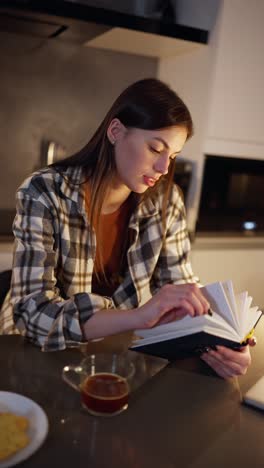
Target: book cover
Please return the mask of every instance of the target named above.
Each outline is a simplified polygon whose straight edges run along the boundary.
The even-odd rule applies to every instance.
[[[257,323],[261,317],[262,313],[257,306],[252,307],[252,297],[246,292],[236,293],[231,280],[212,283],[201,288],[204,295],[210,303],[213,316],[207,315],[192,317],[188,315],[181,319],[149,329],[139,330],[135,331],[136,338],[133,342],[131,349],[171,360],[187,355],[196,353],[199,354],[203,352],[206,347],[213,347],[217,345],[222,345],[234,348],[240,348],[252,334]]]

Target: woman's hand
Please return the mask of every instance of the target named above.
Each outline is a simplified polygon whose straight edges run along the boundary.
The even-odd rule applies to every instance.
[[[238,350],[233,350],[229,348],[222,346],[216,346],[217,350],[209,350],[208,352],[201,355],[201,359],[207,363],[218,375],[226,379],[245,374],[248,368],[251,363],[250,346],[256,346],[256,338],[254,337],[248,340],[248,345],[244,346]]]
[[[201,315],[207,313],[209,309],[209,303],[202,294],[200,288],[195,284],[183,284],[179,285],[167,284],[162,287],[148,302],[136,309],[125,310],[119,309],[103,309],[98,311],[89,318],[82,326],[83,335],[85,340],[89,340],[125,332],[131,330],[146,328],[150,328],[156,325],[169,322],[182,317],[188,314],[191,316]]]
[[[202,315],[208,313],[210,306],[197,284],[190,283],[188,284],[179,284],[181,285],[170,284],[164,285],[147,303],[140,307],[137,312],[138,324],[137,328],[150,328],[156,325],[164,324],[182,317],[186,315],[195,316]]]

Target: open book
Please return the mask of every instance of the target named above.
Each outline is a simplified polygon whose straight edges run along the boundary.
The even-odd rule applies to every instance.
[[[244,344],[249,337],[253,334],[254,329],[262,314],[258,307],[251,307],[252,299],[247,292],[237,293],[234,292],[232,281],[229,280],[224,282],[218,282],[207,285],[201,288],[204,295],[210,303],[212,312],[212,317],[208,314],[200,316],[192,317],[188,315],[181,319],[149,329],[139,330],[135,331],[136,338],[133,342],[131,349],[158,356],[171,360],[183,355],[195,352],[200,354],[207,347],[213,347],[218,344],[234,348],[237,348]]]

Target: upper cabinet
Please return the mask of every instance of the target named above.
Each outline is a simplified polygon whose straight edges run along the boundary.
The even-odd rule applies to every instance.
[[[212,43],[212,52],[214,56],[214,70],[212,76],[212,81],[208,119],[208,125],[204,153],[264,159],[264,135],[263,131],[264,111],[264,56],[263,52],[264,36],[263,20],[264,16],[264,2],[260,0],[253,0],[249,2],[245,0],[225,0],[222,5],[217,34]]]
[[[106,49],[158,58],[173,56],[188,52],[204,46],[208,43],[210,31],[214,24],[221,0],[133,0],[129,1],[113,0],[71,0],[65,1],[59,0],[8,0],[1,1],[0,16],[0,30],[58,39],[64,41],[73,41],[85,46]]]

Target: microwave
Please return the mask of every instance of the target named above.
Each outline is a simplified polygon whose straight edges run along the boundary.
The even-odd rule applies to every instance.
[[[205,155],[201,193],[196,230],[197,232],[222,233],[264,234],[264,160],[257,160],[245,158],[230,157],[213,155]]]

